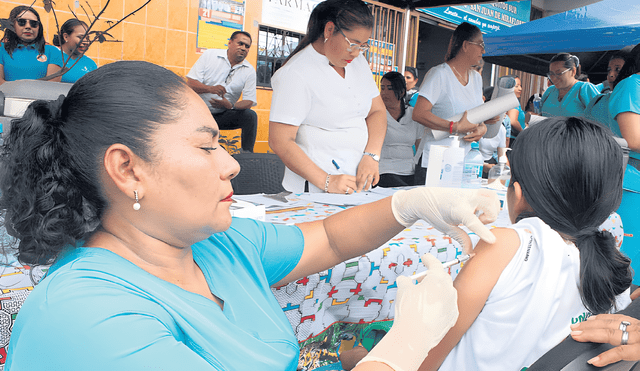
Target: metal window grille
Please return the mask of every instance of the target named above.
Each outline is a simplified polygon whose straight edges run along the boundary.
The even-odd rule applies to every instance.
[[[264,87],[271,87],[271,78],[277,69],[281,67],[284,62],[291,53],[298,45],[304,35],[297,33],[267,26],[259,26],[258,49],[258,55],[256,71],[257,75],[257,85]]]

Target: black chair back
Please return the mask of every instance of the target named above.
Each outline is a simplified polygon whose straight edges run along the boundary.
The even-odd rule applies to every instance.
[[[282,182],[284,176],[285,166],[278,156],[272,153],[256,153],[244,152],[232,155],[239,163],[241,167],[241,171],[235,178],[231,180],[235,194],[241,195],[262,193],[269,194],[275,194],[283,191]]]

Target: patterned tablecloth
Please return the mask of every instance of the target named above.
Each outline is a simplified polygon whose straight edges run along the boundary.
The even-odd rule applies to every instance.
[[[443,262],[453,259],[461,253],[460,246],[450,238],[443,235],[424,222],[420,221],[379,248],[365,255],[349,260],[320,273],[312,275],[293,283],[271,289],[292,325],[301,346],[299,369],[329,369],[336,364],[339,351],[349,349],[359,342],[367,341],[366,337],[376,333],[368,326],[372,323],[386,329],[394,317],[393,302],[397,290],[396,279],[399,275],[409,275],[423,271],[420,256],[425,253],[431,253]],[[11,254],[7,254],[0,267],[0,371],[3,371],[12,326],[20,307],[37,282],[46,274],[48,266],[32,267],[20,264]],[[322,219],[347,207],[310,203],[304,207],[267,212],[266,221],[289,224]],[[609,230],[613,231],[620,246],[622,240],[622,226],[618,216],[614,214],[609,220]],[[504,225],[508,223],[503,212],[495,225]],[[458,273],[460,266],[454,266],[449,270],[453,278]]]

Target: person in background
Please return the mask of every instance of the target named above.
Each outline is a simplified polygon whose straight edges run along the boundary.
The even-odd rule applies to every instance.
[[[508,133],[511,128],[510,119],[507,113],[504,118],[501,126],[500,126],[498,134],[492,138],[482,138],[478,141],[479,149],[482,155],[484,163],[482,177],[486,179],[491,168],[497,164],[500,157],[506,153],[506,148],[508,148]],[[490,101],[493,93],[494,87],[488,87],[483,90],[483,99],[485,103]]]
[[[632,276],[628,258],[618,251],[612,234],[600,227],[620,203],[622,192],[622,151],[605,128],[578,118],[550,118],[524,131],[510,150],[511,180],[506,194],[511,227],[491,229],[497,239],[494,244],[479,242],[473,251],[475,255],[463,265],[454,282],[458,295],[459,320],[438,345],[430,352],[418,371],[499,370],[524,370],[571,333],[570,325],[589,315],[624,309],[632,302],[629,292]],[[361,346],[349,354],[349,365],[367,353]]]
[[[97,69],[96,63],[90,58],[84,55],[89,46],[89,41],[86,32],[88,28],[86,23],[75,18],[71,18],[64,23],[60,28],[60,32],[62,39],[56,34],[53,39],[53,44],[59,47],[64,53],[64,57],[63,64],[66,63],[65,68],[72,68],[63,74],[61,80],[62,82],[75,83],[81,77],[93,70]]]
[[[307,34],[285,63],[272,77],[273,93],[270,114],[269,145],[286,166],[282,187],[295,193],[310,192],[323,192],[349,194],[369,189],[379,182],[379,159],[386,132],[386,110],[368,63],[362,52],[368,50],[374,20],[371,11],[362,0],[328,0],[318,4],[310,16]]]
[[[543,94],[541,102],[541,108],[542,116],[548,117],[555,116],[582,116],[589,102],[599,93],[593,84],[587,82],[579,81],[575,78],[580,75],[580,64],[577,56],[566,53],[559,53],[552,58],[549,65],[549,70],[548,77],[554,83]]]
[[[462,135],[461,145],[467,153],[470,149],[470,143],[478,140],[486,134],[487,128],[484,123],[474,124],[468,121],[466,117],[466,111],[483,103],[482,77],[471,67],[481,62],[484,51],[484,43],[482,37],[482,33],[479,28],[464,21],[456,29],[451,37],[444,63],[430,69],[423,81],[419,91],[419,96],[413,114],[413,120],[428,128],[422,138],[420,151],[422,152],[421,166],[426,169],[428,162],[430,145],[450,145],[451,138],[436,140],[432,131],[439,130],[451,134]],[[456,122],[447,120],[452,116],[464,113],[460,120]],[[495,123],[500,117],[495,117],[490,123]]]
[[[406,82],[407,93],[405,99],[405,100],[409,106],[414,107],[417,100],[417,94],[415,94],[419,91],[415,88],[418,82],[419,76],[417,68],[413,67],[405,67],[404,75]]]
[[[586,82],[590,82],[589,76],[586,74],[583,73],[579,75],[575,78],[579,81]]]
[[[245,59],[252,44],[251,34],[244,31],[234,31],[230,37],[227,50],[219,49],[210,49],[205,51],[196,62],[187,75],[187,84],[204,100],[221,130],[242,129],[241,136],[241,148],[247,152],[253,152],[257,133],[257,114],[250,108],[257,105],[256,80],[256,73],[254,67]],[[242,101],[239,100],[242,94]]]
[[[500,203],[492,191],[428,188],[397,191],[394,196],[346,210],[318,221],[296,225],[277,225],[229,215],[233,192],[230,180],[240,171],[237,161],[219,146],[219,130],[206,105],[179,76],[159,66],[142,61],[119,61],[103,66],[79,79],[66,95],[52,101],[35,100],[20,119],[15,119],[0,156],[0,223],[14,239],[8,243],[23,264],[53,264],[23,304],[14,325],[4,368],[8,371],[225,370],[296,371],[300,349],[291,326],[270,288],[300,279],[375,249],[421,218],[459,241],[467,251],[471,249],[470,237],[456,226],[462,222],[483,238],[493,241],[493,234],[481,223],[496,220]],[[387,340],[381,341],[357,371],[413,371],[457,319],[456,296],[451,280],[435,257],[427,253],[422,258],[429,272],[417,286],[409,277],[397,277],[398,291],[394,301],[396,318]]]
[[[415,167],[413,146],[418,147],[419,141],[424,131],[424,127],[412,120],[412,107],[406,105],[405,100],[406,92],[405,79],[399,72],[388,72],[382,78],[380,84],[380,95],[385,105],[387,113],[387,130],[380,157],[380,180],[377,186],[386,187],[411,186],[415,185],[414,174]]]
[[[509,117],[511,126],[511,132],[509,133],[507,146],[511,147],[511,143],[516,139],[517,135],[523,131],[526,127],[525,113],[522,109],[520,105],[515,108],[507,111],[507,116]],[[522,92],[522,86],[520,77],[513,75],[509,75],[514,78],[516,82],[514,89],[514,93],[516,97],[520,100]]]
[[[612,55],[609,60],[607,70],[607,76],[606,80],[601,83],[596,85],[596,87],[602,94],[606,93],[611,92],[611,88],[619,73],[624,64],[625,58],[628,54],[628,50],[623,49],[623,50],[617,52]]]
[[[60,51],[56,47],[45,44],[43,29],[38,12],[29,6],[17,6],[11,10],[8,21],[12,26],[5,29],[2,46],[0,50],[0,84],[9,81],[28,79],[40,79],[58,72],[63,64]],[[60,77],[56,77],[51,81],[60,81]]]

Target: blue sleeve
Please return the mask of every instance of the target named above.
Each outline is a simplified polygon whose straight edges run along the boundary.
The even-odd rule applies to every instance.
[[[415,107],[416,101],[417,103],[417,99],[419,95],[419,93],[417,92],[414,94],[413,94],[409,102],[409,104],[411,107]]]
[[[265,223],[250,219],[238,218],[233,218],[232,228],[242,232],[242,236],[253,242],[257,249],[269,284],[271,285],[279,281],[291,272],[297,265],[301,258],[304,247],[304,238],[300,229],[296,226],[290,226],[278,224]]]
[[[57,67],[62,67],[63,64],[62,53],[59,49],[54,46],[49,45],[45,45],[45,55],[47,56],[48,64],[51,64],[59,66]]]
[[[583,111],[591,101],[594,97],[595,97],[600,94],[596,87],[592,84],[588,82],[584,82],[579,91],[581,103],[583,104]]]
[[[614,118],[619,114],[625,112],[631,112],[640,114],[640,78],[635,75],[630,76],[619,83],[610,95],[609,105],[609,109],[611,117]]]

